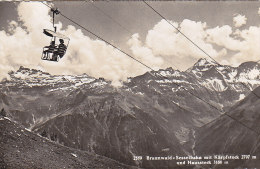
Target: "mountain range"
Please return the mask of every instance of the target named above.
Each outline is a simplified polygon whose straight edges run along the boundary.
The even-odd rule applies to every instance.
[[[260,64],[253,62],[246,62],[236,67],[218,64],[210,60],[203,58],[186,71],[174,70],[170,68],[148,72],[142,75],[129,78],[119,87],[112,86],[110,81],[101,78],[97,79],[86,74],[80,75],[53,75],[39,70],[20,67],[16,72],[9,72],[10,79],[0,82],[0,108],[4,109],[8,118],[33,132],[66,147],[89,152],[110,158],[130,166],[136,166],[145,168],[176,168],[176,161],[168,162],[166,167],[165,161],[133,160],[133,156],[144,156],[190,155],[220,153],[246,153],[259,154],[259,145],[255,133],[249,132],[247,128],[224,114],[231,116],[259,132],[259,115],[257,107],[260,94],[258,87],[260,83]],[[231,164],[236,167],[241,165],[245,166],[250,163],[241,161]],[[236,148],[251,143],[243,149]]]

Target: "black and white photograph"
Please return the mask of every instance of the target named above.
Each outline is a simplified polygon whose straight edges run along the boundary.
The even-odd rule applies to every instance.
[[[0,169],[146,169],[260,169],[260,1],[190,1],[186,0],[172,1],[109,1],[74,0],[35,1],[0,1]]]

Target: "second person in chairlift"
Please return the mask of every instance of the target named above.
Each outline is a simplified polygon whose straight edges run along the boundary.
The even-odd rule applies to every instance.
[[[58,40],[60,41],[60,43],[58,47],[58,49],[55,53],[55,54],[60,56],[61,59],[63,57],[65,53],[67,48],[65,44],[64,45],[64,40],[62,39]]]

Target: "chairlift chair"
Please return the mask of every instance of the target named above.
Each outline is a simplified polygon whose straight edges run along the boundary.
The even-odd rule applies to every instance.
[[[56,27],[54,25],[54,16],[60,13],[59,12],[57,9],[52,9],[53,15],[52,14],[53,20],[53,25],[54,31],[47,29],[43,29],[43,33],[48,36],[51,37],[51,43],[54,42],[54,50],[48,50],[50,49],[49,46],[43,47],[42,57],[41,58],[42,60],[55,61],[57,62],[65,55],[66,51],[66,50],[61,52],[59,51],[58,44],[56,42],[57,39],[61,40],[61,38],[64,42],[64,46],[65,45],[67,50],[69,43],[70,39],[64,35],[57,32],[56,31]]]

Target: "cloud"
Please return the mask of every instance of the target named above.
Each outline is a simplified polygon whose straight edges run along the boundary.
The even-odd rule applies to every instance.
[[[197,58],[205,57],[204,53],[196,47],[188,40],[181,34],[164,20],[159,21],[152,29],[148,31],[146,38],[146,45],[153,51],[154,55],[159,55],[165,60],[171,63],[171,65],[175,65],[178,61],[182,63],[178,67],[181,69],[185,69],[192,65]],[[220,54],[213,48],[213,46],[205,41],[207,34],[205,30],[207,25],[205,23],[193,21],[186,19],[179,24],[175,22],[169,21],[184,34],[213,57],[216,57]],[[165,63],[164,67],[167,65]]]
[[[241,47],[241,48],[238,53],[237,53],[233,56],[233,60],[235,59],[240,62],[248,61],[254,61],[259,60],[260,56],[260,50],[259,46],[260,42],[260,27],[252,26],[251,26],[249,28],[238,32],[238,36],[242,38],[243,40],[243,47]]]
[[[233,18],[233,22],[235,27],[241,27],[241,26],[246,24],[247,18],[243,15],[239,15],[241,14],[237,15]]]
[[[162,66],[163,62],[164,62],[162,58],[158,57],[156,57],[151,49],[147,47],[142,45],[142,43],[139,39],[139,34],[136,34],[132,35],[131,39],[128,40],[128,43],[132,52],[136,58],[137,59],[142,61],[147,65],[150,67],[155,68],[153,69],[158,69]]]
[[[260,16],[260,8],[259,6],[258,13]]]
[[[207,30],[208,35],[208,39],[207,40],[213,44],[216,44],[220,46],[233,52],[234,54],[227,56],[229,57],[226,56],[225,60],[229,62],[229,64],[237,65],[241,63],[241,62],[250,61],[257,61],[260,55],[260,49],[258,45],[255,45],[260,43],[260,27],[252,26],[247,29],[233,31],[231,27],[227,25],[225,25],[221,27],[217,27],[210,29]]]
[[[225,25],[221,27],[218,26],[214,28],[208,29],[206,31],[208,35],[207,40],[209,42],[214,43],[220,46],[222,46],[230,50],[237,51],[239,51],[242,47],[243,49],[244,44],[243,42],[232,37],[233,35],[233,31],[230,25]]]

